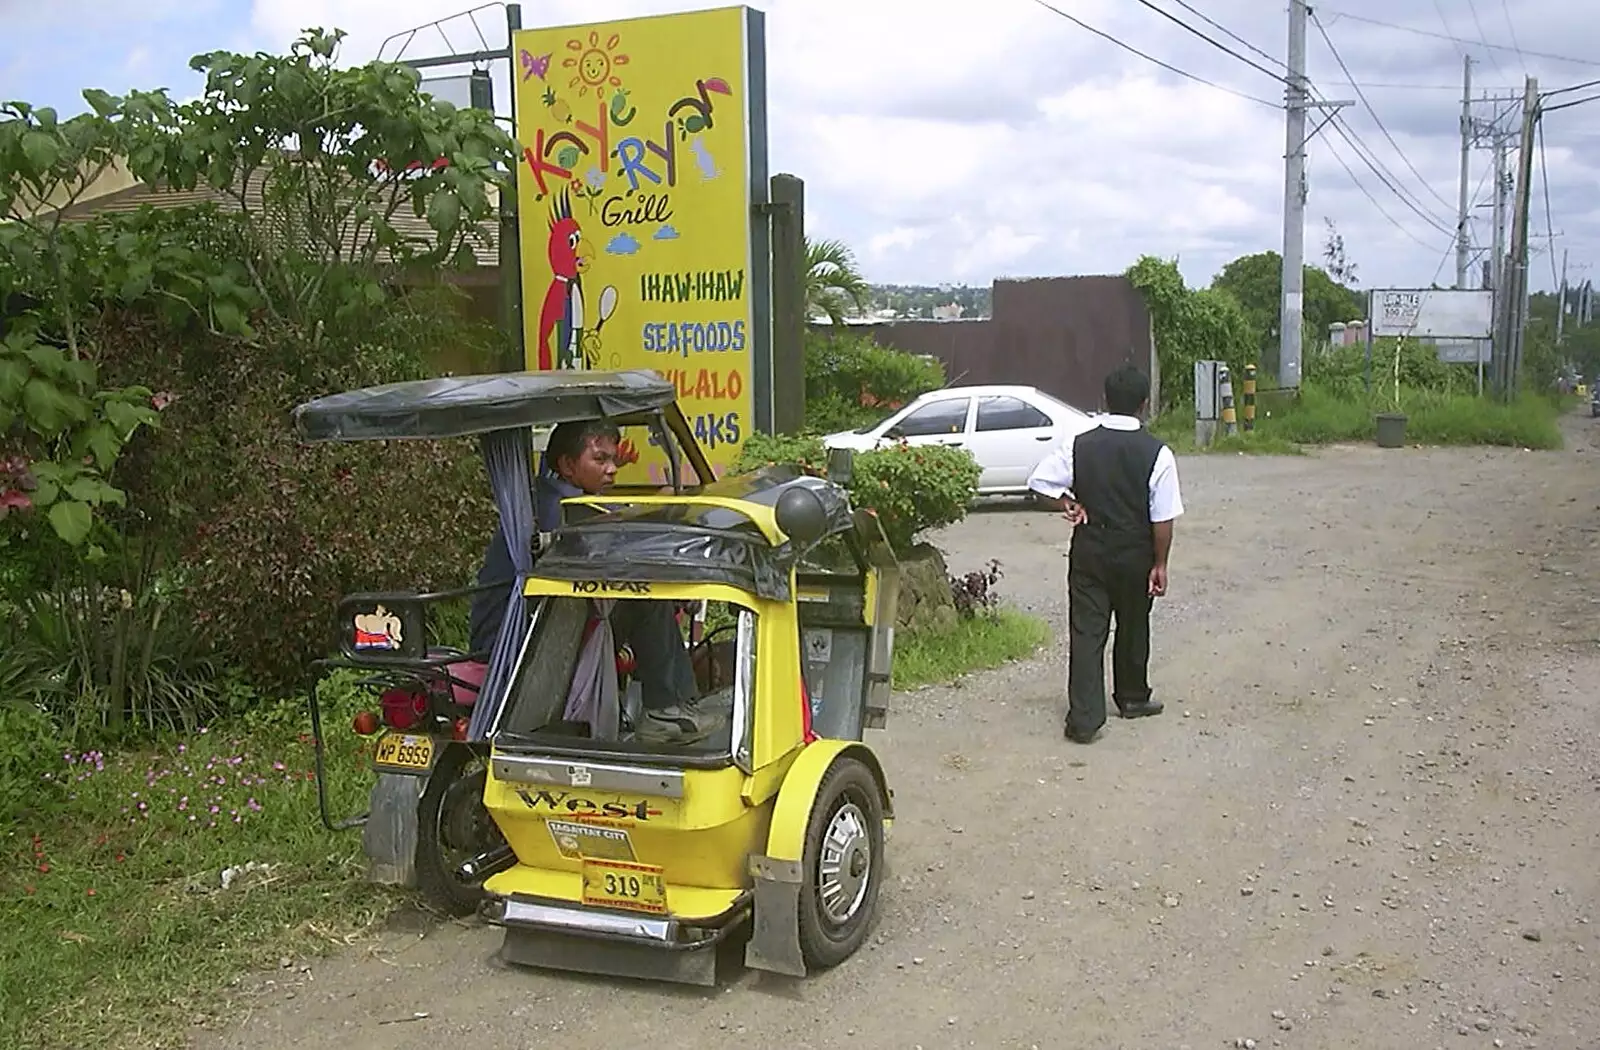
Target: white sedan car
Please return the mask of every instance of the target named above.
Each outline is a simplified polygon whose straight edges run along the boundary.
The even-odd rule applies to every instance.
[[[880,422],[864,429],[830,434],[824,440],[826,447],[868,451],[902,440],[911,445],[943,444],[968,449],[981,468],[978,492],[983,495],[1027,494],[1027,479],[1040,461],[1063,442],[1098,425],[1094,417],[1030,386],[988,385],[944,388],[924,394]]]

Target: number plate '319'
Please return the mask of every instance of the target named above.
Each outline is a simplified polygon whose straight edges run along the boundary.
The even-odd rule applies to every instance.
[[[604,861],[585,858],[582,863],[583,903],[587,906],[611,908],[663,916],[667,912],[666,885],[661,867],[617,861]]]

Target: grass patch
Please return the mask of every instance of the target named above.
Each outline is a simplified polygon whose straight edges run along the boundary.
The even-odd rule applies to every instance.
[[[0,827],[0,1046],[36,1050],[74,1050],[89,1046],[150,1048],[187,1046],[189,1027],[212,1017],[233,977],[334,951],[399,908],[407,896],[366,882],[359,832],[329,833],[319,821],[304,703],[273,706],[230,725],[120,755],[65,750],[25,796],[27,808],[12,825]],[[1044,620],[1005,609],[973,616],[944,633],[900,635],[895,655],[895,682],[907,686],[938,682],[1028,656],[1051,635]],[[366,743],[344,728],[362,699],[358,692],[329,690],[330,802],[337,818],[365,809],[370,781]],[[265,866],[238,874],[224,890],[221,873],[250,864]]]
[[[45,1050],[98,1046],[171,1047],[187,1045],[186,1030],[213,1008],[230,979],[244,972],[277,967],[280,957],[303,958],[324,953],[393,911],[401,897],[364,881],[359,832],[329,833],[318,820],[309,740],[300,734],[249,732],[249,741],[213,730],[155,749],[117,756],[67,752],[39,787],[36,807],[0,840],[0,1045]],[[339,745],[330,784],[336,817],[364,810],[370,781],[355,735],[329,732]],[[265,866],[221,887],[222,869],[252,863]]]
[[[1232,435],[1219,435],[1211,445],[1202,448],[1196,443],[1192,416],[1184,414],[1182,420],[1172,418],[1178,413],[1170,413],[1156,422],[1151,428],[1152,433],[1168,444],[1176,454],[1185,455],[1204,454],[1286,455],[1303,455],[1304,451],[1299,445],[1280,436],[1259,429],[1249,432],[1239,431]]]
[[[964,673],[997,667],[1005,663],[1025,658],[1050,639],[1051,631],[1044,619],[1011,609],[1000,609],[993,612],[981,612],[971,618],[961,620],[950,630],[897,633],[894,656],[893,677],[897,689],[949,682]]]
[[[1374,442],[1376,434],[1375,414],[1394,410],[1392,398],[1380,392],[1334,391],[1308,382],[1297,399],[1277,397],[1259,404],[1256,431],[1222,438],[1207,450],[1194,447],[1192,410],[1176,409],[1159,419],[1151,429],[1179,453],[1203,451],[1283,454],[1300,446]],[[1558,421],[1566,405],[1542,394],[1524,394],[1510,404],[1475,395],[1402,388],[1399,410],[1407,416],[1406,439],[1409,444],[1452,446],[1492,446],[1556,449],[1563,445]]]

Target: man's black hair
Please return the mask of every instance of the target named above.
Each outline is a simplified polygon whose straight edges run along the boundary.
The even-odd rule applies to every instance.
[[[554,428],[548,441],[543,461],[549,473],[554,473],[561,458],[580,458],[592,440],[608,440],[619,443],[621,436],[620,428],[605,418],[562,423]]]
[[[1150,384],[1147,376],[1134,365],[1129,364],[1118,368],[1109,374],[1104,382],[1104,394],[1108,411],[1116,415],[1137,416],[1150,396]]]

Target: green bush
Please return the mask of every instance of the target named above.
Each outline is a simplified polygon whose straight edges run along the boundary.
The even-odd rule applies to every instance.
[[[894,551],[909,552],[921,532],[955,523],[963,518],[976,495],[980,469],[968,450],[943,446],[912,446],[902,442],[882,449],[856,454],[849,489],[853,505],[874,511]],[[748,439],[736,469],[748,470],[776,463],[791,463],[817,476],[826,476],[826,452],[820,438],[812,436],[770,436],[757,434]]]
[[[8,688],[13,680],[8,672],[4,658],[0,656],[0,688],[8,690],[0,699],[0,834],[23,813],[40,805],[43,777],[59,764],[62,745],[54,724],[48,715],[38,708],[15,699]]]
[[[430,294],[396,299],[369,320],[362,339],[304,333],[291,326],[266,324],[251,344],[189,331],[181,336],[136,316],[117,318],[116,331],[103,333],[116,368],[144,375],[172,398],[161,428],[130,448],[122,479],[129,492],[128,526],[162,547],[167,561],[187,565],[185,616],[220,664],[240,669],[262,690],[302,690],[307,661],[330,651],[334,635],[333,612],[340,595],[356,590],[456,587],[471,579],[496,520],[478,447],[470,441],[304,444],[293,435],[288,416],[294,405],[321,394],[431,375],[429,358],[438,346],[472,342],[492,349],[496,335],[485,326],[470,324]]]
[[[225,495],[202,519],[186,554],[194,570],[190,593],[194,625],[230,663],[245,669],[259,685],[284,689],[302,685],[307,659],[328,653],[334,641],[334,609],[341,595],[357,590],[449,588],[465,584],[475,571],[497,518],[477,448],[470,441],[408,442],[308,445],[296,441],[283,416],[293,399],[273,395],[274,385],[266,382],[248,401],[234,404],[234,419],[225,435],[211,434],[227,452],[227,467],[217,480]]]
[[[21,601],[20,615],[0,627],[0,671],[8,696],[48,715],[65,740],[88,744],[171,729],[193,728],[226,707],[216,667],[208,658],[204,646],[182,617],[177,580],[153,578],[147,564],[125,576],[124,559],[109,558],[66,568],[49,585]]]
[[[1195,361],[1205,359],[1223,360],[1234,371],[1236,385],[1246,365],[1253,362],[1257,352],[1249,321],[1234,297],[1223,290],[1187,288],[1175,261],[1143,255],[1124,275],[1141,293],[1149,310],[1161,376],[1161,410],[1193,402],[1193,373]]]
[[[808,331],[804,342],[807,411],[804,424],[808,431],[826,433],[858,428],[872,424],[917,397],[944,384],[945,377],[942,363],[881,346],[866,336],[843,334],[835,335]]]

